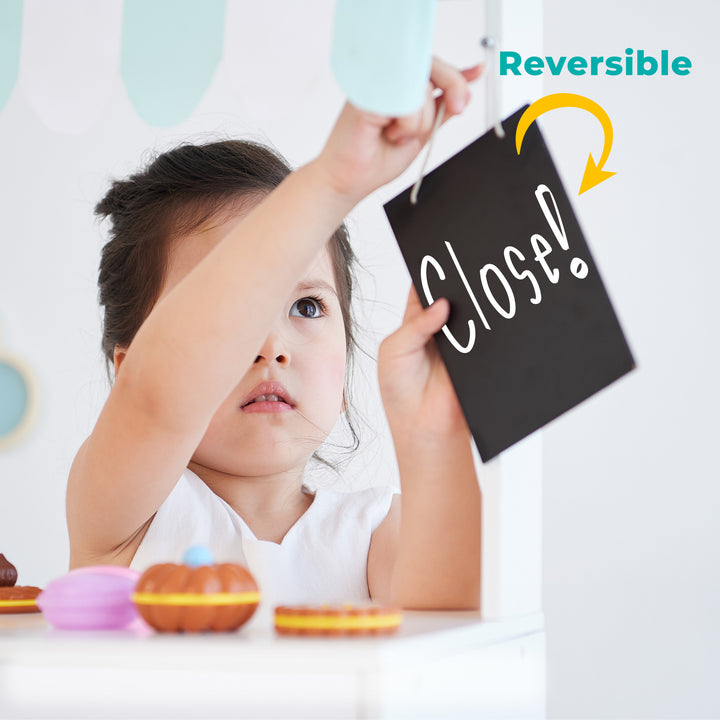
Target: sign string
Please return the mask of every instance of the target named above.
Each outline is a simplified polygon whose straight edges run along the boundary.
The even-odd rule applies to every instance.
[[[487,83],[486,88],[486,100],[495,134],[499,139],[505,138],[505,132],[501,122],[499,111],[500,101],[499,95],[500,91],[499,81],[496,75],[496,55],[495,51],[497,46],[494,37],[486,36],[481,39],[480,44],[485,50]],[[433,128],[428,143],[428,148],[417,179],[411,191],[410,198],[410,203],[416,206],[419,192],[432,149],[434,138],[437,130],[443,122],[445,111],[445,106],[442,102],[439,107]]]
[[[433,141],[437,130],[442,123],[445,113],[445,103],[440,103],[433,128],[428,142],[428,146],[426,154],[420,170],[418,178],[411,191],[410,198],[411,204],[416,205],[418,195],[424,176],[425,171],[432,149]]]

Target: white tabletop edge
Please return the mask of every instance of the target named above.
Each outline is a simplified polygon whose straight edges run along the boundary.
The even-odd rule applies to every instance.
[[[401,656],[404,663],[421,662],[430,651],[435,655],[455,654],[467,649],[495,645],[544,630],[544,617],[540,613],[497,621],[483,621],[477,612],[427,612],[405,611],[403,626],[396,635],[363,638],[326,637],[310,638],[277,636],[272,628],[250,627],[233,633],[185,634],[138,633],[130,631],[62,631],[53,629],[39,616],[0,616],[0,665],[53,665],[61,661],[64,666],[128,667],[196,668],[262,672],[291,671],[304,668],[325,672],[346,672],[363,668],[393,665]]]

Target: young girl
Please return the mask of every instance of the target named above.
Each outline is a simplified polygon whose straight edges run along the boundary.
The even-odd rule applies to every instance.
[[[257,578],[266,603],[326,603],[371,599],[412,608],[477,608],[480,601],[480,493],[472,461],[469,431],[432,337],[448,319],[449,303],[440,299],[424,311],[412,288],[402,326],[381,344],[378,361],[380,388],[398,459],[402,495],[381,489],[345,494],[309,489],[302,484],[305,467],[343,410],[346,360],[353,343],[350,306],[352,252],[341,220],[360,199],[406,170],[427,140],[440,102],[446,105],[446,119],[462,111],[469,99],[467,83],[481,74],[478,66],[462,72],[434,59],[426,103],[413,117],[390,118],[364,113],[347,103],[319,157],[293,173],[268,149],[239,141],[180,147],[159,157],[146,171],[113,185],[97,212],[112,218],[112,237],[103,250],[99,283],[101,304],[105,305],[104,349],[115,370],[115,382],[94,429],[77,454],[69,475],[67,509],[72,567],[108,563],[144,568],[155,562],[179,562],[185,547],[207,544],[217,560],[245,563]]]

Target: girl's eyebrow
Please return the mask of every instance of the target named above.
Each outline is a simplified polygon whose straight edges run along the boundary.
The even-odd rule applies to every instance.
[[[337,297],[337,291],[328,283],[321,279],[309,279],[299,282],[296,286],[296,292],[305,292],[313,290],[322,289],[332,293]]]

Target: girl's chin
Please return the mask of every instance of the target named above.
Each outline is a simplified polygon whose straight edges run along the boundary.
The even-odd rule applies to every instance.
[[[284,457],[275,452],[270,447],[256,450],[246,455],[240,463],[231,461],[225,462],[219,460],[214,462],[207,460],[198,464],[203,468],[231,477],[248,479],[275,476],[287,474],[302,473],[310,458],[303,456]],[[202,472],[198,473],[202,476]]]
[[[321,442],[308,442],[273,432],[271,427],[265,432],[251,433],[242,439],[234,442],[230,440],[221,447],[210,448],[206,446],[203,453],[195,459],[199,464],[231,476],[242,477],[255,477],[276,475],[286,473],[302,472]]]

